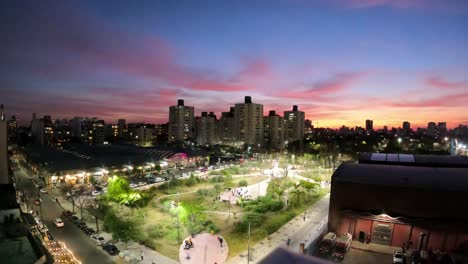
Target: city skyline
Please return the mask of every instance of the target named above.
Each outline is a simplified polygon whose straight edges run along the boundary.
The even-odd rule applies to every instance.
[[[218,117],[249,94],[256,103],[263,104],[264,117],[271,110],[281,113],[297,105],[317,127],[365,126],[365,119],[372,119],[374,128],[401,127],[402,121],[409,121],[412,127],[427,127],[428,122],[446,122],[449,128],[468,123],[465,103],[468,99],[468,55],[465,48],[468,4],[461,1],[438,1],[402,0],[396,1],[350,0],[343,1],[255,1],[250,4],[234,1],[219,3],[213,1],[189,2],[183,5],[157,1],[141,2],[139,6],[129,6],[122,2],[102,2],[58,3],[51,1],[2,3],[1,16],[4,20],[0,27],[8,38],[0,44],[0,91],[9,115],[16,114],[24,125],[35,111],[39,116],[48,114],[56,118],[79,116],[99,117],[114,124],[121,117],[130,122],[164,123],[168,121],[168,108],[180,98],[195,109],[196,117],[202,112],[214,112]]]

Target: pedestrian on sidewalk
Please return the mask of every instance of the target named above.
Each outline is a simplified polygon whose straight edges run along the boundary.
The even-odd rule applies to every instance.
[[[144,258],[143,251],[141,249],[141,259],[143,262]]]
[[[219,236],[218,237],[218,241],[220,242],[220,246],[223,247],[223,238]]]

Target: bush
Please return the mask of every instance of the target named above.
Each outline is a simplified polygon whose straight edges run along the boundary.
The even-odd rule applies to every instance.
[[[248,231],[248,222],[242,221],[238,222],[237,221],[234,225],[234,232],[237,233],[244,233]]]
[[[211,178],[210,177],[210,182],[213,183],[220,183],[225,181],[225,178],[222,176],[215,176]]]
[[[244,180],[240,180],[237,185],[239,186],[237,187],[243,187],[248,185],[248,184],[247,180],[243,179]]]
[[[197,178],[192,175],[192,176],[185,181],[185,185],[188,186],[192,186],[198,183],[198,182]]]
[[[261,226],[261,225],[265,220],[266,218],[264,214],[262,214],[254,212],[247,212],[243,217],[243,222],[244,222],[248,223],[249,221],[252,227],[256,227]]]
[[[159,239],[164,237],[168,234],[167,229],[166,231],[162,225],[154,225],[156,226],[151,226],[147,229],[147,233],[149,237],[149,238],[154,239]]]

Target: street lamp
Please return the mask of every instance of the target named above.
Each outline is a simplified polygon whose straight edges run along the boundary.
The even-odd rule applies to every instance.
[[[399,153],[401,150],[400,145],[402,141],[402,138],[400,137],[399,136],[397,140],[398,144],[398,149]]]

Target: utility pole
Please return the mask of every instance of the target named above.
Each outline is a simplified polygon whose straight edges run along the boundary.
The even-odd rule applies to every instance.
[[[248,224],[248,259],[247,257],[248,262],[247,263],[249,264],[250,262],[251,253],[250,250],[250,221]]]
[[[179,228],[180,230],[179,221],[179,194],[180,194],[178,191],[177,207],[177,212],[176,210],[177,214],[177,241],[179,245],[180,241],[179,243],[180,240],[180,232]]]

